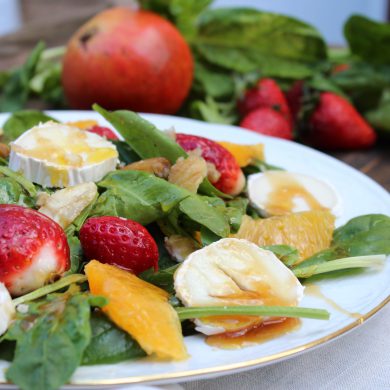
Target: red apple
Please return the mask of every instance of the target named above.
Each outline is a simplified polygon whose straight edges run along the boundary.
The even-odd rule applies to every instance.
[[[90,109],[93,103],[97,103],[109,109],[119,109],[124,108],[138,111],[171,114],[178,110],[189,92],[193,76],[193,61],[189,47],[177,29],[169,22],[156,14],[150,12],[133,10],[129,8],[117,7],[103,11],[84,24],[69,41],[63,63],[62,82],[66,98],[73,108]]]

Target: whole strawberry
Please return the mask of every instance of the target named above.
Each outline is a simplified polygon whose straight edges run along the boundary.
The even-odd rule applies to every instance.
[[[291,124],[289,122],[282,114],[270,108],[260,108],[251,112],[247,115],[244,118],[240,123],[241,127],[254,131],[261,134],[285,139],[291,140],[293,137]]]
[[[292,121],[295,122],[297,121],[299,113],[300,113],[302,106],[302,102],[304,94],[304,81],[302,80],[297,80],[292,86],[286,93],[286,97],[289,107],[291,113]]]
[[[96,125],[94,126],[93,126],[86,131],[93,133],[94,133],[109,140],[116,140],[120,139],[118,137],[110,128]]]
[[[264,78],[259,80],[257,84],[254,88],[247,90],[243,98],[238,101],[238,109],[241,115],[244,116],[255,109],[262,108],[271,108],[279,112],[289,121],[291,121],[291,116],[287,101],[283,93],[276,82],[272,79],[268,78]]]
[[[367,148],[373,145],[376,140],[376,134],[373,129],[347,100],[331,92],[321,93],[319,102],[309,120],[307,132],[304,136],[304,140],[314,146],[327,149],[352,149]]]
[[[158,260],[159,256],[157,244],[146,228],[134,221],[122,218],[110,216],[105,216],[101,217],[93,217],[88,219],[81,228],[79,236],[84,254],[88,260],[94,259],[103,263],[107,263],[131,271],[137,275],[152,267],[156,270],[158,269]]]
[[[220,174],[218,179],[212,184],[218,189],[226,194],[235,195],[239,194],[242,191],[245,184],[245,178],[234,156],[226,149],[217,143],[209,139],[202,137],[193,135],[181,134],[176,134],[176,142],[187,152],[198,149],[202,157],[209,163],[213,164],[218,173]]]
[[[64,230],[55,222],[46,216],[34,210],[16,205],[0,205],[0,282],[4,283],[13,296],[21,295],[34,290],[53,280],[69,269],[70,262],[69,248]]]

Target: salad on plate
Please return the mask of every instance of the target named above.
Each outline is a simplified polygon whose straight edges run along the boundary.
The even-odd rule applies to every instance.
[[[335,219],[343,213],[343,201],[335,188],[324,179],[286,170],[266,163],[264,144],[244,145],[176,132],[173,128],[163,131],[131,111],[108,111],[95,104],[94,108],[112,127],[104,127],[93,120],[60,123],[57,119],[35,111],[16,112],[4,123],[0,153],[0,359],[11,362],[5,374],[8,381],[23,389],[56,389],[67,383],[78,366],[115,363],[147,356],[168,362],[188,359],[185,336],[201,332],[208,344],[221,348],[240,348],[291,332],[299,327],[299,318],[329,320],[329,313],[324,309],[301,307],[305,280],[319,274],[326,276],[345,271],[382,265],[389,253],[390,217],[380,214],[358,216],[335,230]]]

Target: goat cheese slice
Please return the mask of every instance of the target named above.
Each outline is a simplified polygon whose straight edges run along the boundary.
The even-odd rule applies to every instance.
[[[11,143],[11,150],[9,162],[9,166],[13,171],[20,172],[29,180],[45,187],[55,187],[62,188],[88,182],[95,182],[100,180],[109,172],[115,170],[118,160],[118,152],[115,145],[98,135],[68,125],[52,122],[48,122],[34,127],[22,134],[18,139]]]

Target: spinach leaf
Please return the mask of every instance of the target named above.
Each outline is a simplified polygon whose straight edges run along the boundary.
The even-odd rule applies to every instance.
[[[298,250],[295,248],[291,246],[287,245],[272,245],[268,246],[264,246],[261,248],[271,251],[286,265],[290,267],[297,263],[300,259]]]
[[[132,150],[130,146],[127,142],[118,140],[113,140],[115,141],[110,141],[116,146],[119,156],[119,158],[120,162],[125,164],[126,165],[140,160],[140,157]]]
[[[65,275],[68,275],[73,274],[79,272],[81,267],[83,255],[82,254],[82,250],[80,241],[78,237],[74,235],[67,235],[67,239],[70,251],[70,261],[71,265],[69,270],[67,271]]]
[[[225,214],[228,218],[232,233],[236,233],[239,229],[241,225],[243,215],[245,215],[249,201],[245,198],[236,198],[232,200],[227,202],[226,203],[226,209]]]
[[[123,137],[133,151],[142,159],[146,159],[156,157],[165,157],[173,164],[181,157],[187,157],[187,153],[173,140],[169,136],[163,132],[158,130],[154,125],[140,117],[139,115],[131,111],[122,110],[111,112],[105,110],[97,104],[93,104],[93,109],[102,115],[106,120],[110,122]],[[211,195],[229,197],[228,195],[222,193],[213,186],[206,177],[199,187],[199,191],[207,195]]]
[[[54,121],[56,120],[40,111],[32,110],[23,110],[13,113],[3,125],[4,136],[7,142],[12,141],[16,139],[27,130],[34,126],[35,126],[42,122],[46,122],[51,120]]]
[[[312,256],[293,267],[293,271],[308,268],[314,275],[316,265],[329,261],[347,257],[371,255],[382,254],[390,254],[390,217],[380,214],[371,214],[357,217],[352,219],[343,226],[335,230],[332,242],[331,247]],[[306,277],[312,276],[308,274]]]
[[[178,268],[180,264],[176,264],[168,268],[155,272],[151,269],[144,272],[139,277],[144,280],[165,290],[171,294],[174,294],[174,274]]]
[[[390,135],[390,88],[387,88],[383,93],[380,103],[377,107],[365,113],[365,116],[369,123],[373,126],[378,130],[379,130],[379,134],[389,137]]]
[[[198,32],[192,43],[197,52],[210,63],[242,73],[249,72],[260,69],[264,75],[291,78],[304,78],[313,74],[312,66],[319,61],[326,59],[326,47],[325,43],[317,31],[312,27],[295,19],[280,15],[263,12],[247,8],[223,8],[204,11],[198,19]]]
[[[6,112],[8,111],[12,112],[22,108],[26,102],[30,94],[29,82],[34,75],[38,64],[45,47],[44,43],[39,42],[31,53],[22,67],[12,72],[2,86],[2,89],[0,97],[0,111]]]
[[[92,333],[91,341],[83,353],[82,362],[83,365],[105,364],[111,364],[126,360],[142,357],[146,355],[145,353],[135,340],[129,335],[115,325],[100,311],[94,311],[91,316],[90,321]]]
[[[213,0],[141,0],[141,4],[143,8],[159,13],[174,23],[184,37],[189,40],[196,34],[196,21],[199,14],[211,4]]]
[[[390,54],[388,48],[390,44],[390,25],[387,23],[382,23],[374,21],[361,15],[352,15],[345,24],[344,29],[344,33],[350,47],[352,53],[370,63],[386,65],[390,63]]]
[[[260,160],[256,160],[249,165],[243,168],[244,175],[248,175],[261,172],[265,172],[269,170],[284,170],[283,168],[273,165],[267,163],[267,162]]]
[[[4,340],[0,340],[0,360],[12,361],[14,356],[16,344],[14,341]]]
[[[33,207],[35,203],[34,199],[25,194],[22,186],[17,182],[13,179],[8,177],[0,177],[0,204],[15,204],[27,207]]]
[[[33,183],[28,180],[21,174],[13,171],[8,168],[9,167],[0,166],[0,175],[13,179],[16,182],[23,188],[30,197],[35,197],[37,193],[36,189]]]
[[[229,226],[223,214],[214,208],[199,196],[191,193],[162,179],[141,171],[127,171],[123,170],[110,173],[98,184],[100,188],[106,189],[98,199],[92,212],[92,215],[113,215],[132,219],[144,225],[154,222],[166,216],[177,207],[180,211],[199,224],[205,226],[216,234],[222,237],[226,237],[229,233]]]
[[[44,300],[29,304],[27,314],[18,313],[16,319],[6,334],[6,340],[16,340],[16,347],[14,359],[6,373],[6,378],[11,381],[23,390],[56,390],[69,380],[76,368],[80,365],[83,353],[91,339],[89,295],[84,294],[67,292],[67,293],[50,295]]]

